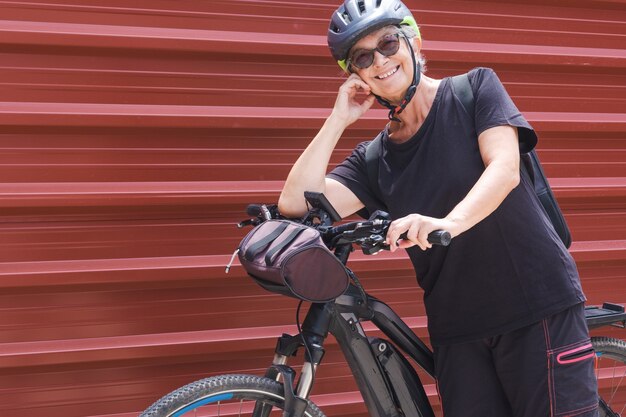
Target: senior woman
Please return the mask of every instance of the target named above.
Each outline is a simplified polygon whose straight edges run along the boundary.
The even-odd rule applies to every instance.
[[[332,55],[349,75],[339,90],[333,110],[319,132],[293,166],[278,202],[281,213],[297,217],[307,211],[303,191],[322,191],[342,217],[385,209],[394,219],[387,237],[392,250],[406,249],[414,267],[419,285],[423,288],[430,336],[434,349],[438,387],[445,417],[490,417],[596,416],[598,403],[589,336],[584,317],[584,297],[574,261],[552,228],[528,179],[520,176],[520,152],[529,152],[538,141],[533,129],[517,109],[492,69],[478,68],[467,73],[474,98],[473,114],[462,104],[449,78],[435,79],[423,74],[422,43],[418,27],[409,9],[400,0],[347,0],[333,13],[327,37]],[[370,184],[364,155],[369,142],[360,143],[346,160],[326,175],[331,154],[345,129],[357,120],[377,101],[389,109],[389,123],[383,128],[378,160],[378,194]],[[432,247],[426,236],[437,228],[450,232],[453,238],[449,247]],[[408,232],[408,240],[397,241],[403,232]]]

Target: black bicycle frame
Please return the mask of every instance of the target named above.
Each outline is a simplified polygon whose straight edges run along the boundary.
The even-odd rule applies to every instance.
[[[285,416],[302,417],[312,382],[306,375],[314,373],[324,354],[323,344],[329,332],[335,337],[353,374],[371,417],[399,417],[404,416],[435,417],[419,377],[411,365],[395,346],[402,350],[430,375],[434,373],[433,353],[411,330],[389,306],[351,285],[348,291],[333,302],[322,304],[312,304],[303,323],[301,336],[283,335],[278,341],[273,365],[268,369],[266,376],[275,379],[283,378],[285,389]],[[293,388],[294,371],[286,365],[287,357],[292,356],[302,345],[306,345],[305,362],[296,393]],[[361,325],[361,321],[372,321],[392,342],[366,336]],[[265,416],[270,412],[269,407],[257,404],[254,416]]]
[[[329,330],[337,340],[351,369],[370,415],[374,417],[393,416],[406,416],[435,417],[421,381],[414,369],[401,353],[397,352],[396,347],[400,349],[430,375],[434,375],[434,365],[432,352],[388,305],[367,294],[362,294],[353,286],[346,294],[336,300],[331,306],[334,313]],[[362,320],[371,320],[393,343],[375,338],[366,338],[361,325]]]

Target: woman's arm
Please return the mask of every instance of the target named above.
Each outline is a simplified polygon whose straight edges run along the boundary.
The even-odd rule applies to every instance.
[[[469,229],[492,213],[502,202],[506,197],[520,182],[520,162],[518,132],[516,128],[509,126],[499,126],[488,129],[481,134],[478,139],[481,156],[486,168],[477,182],[467,195],[446,217],[457,225],[457,235]]]
[[[324,178],[332,152],[345,129],[361,117],[371,106],[375,99],[370,93],[370,88],[356,74],[352,74],[340,88],[333,111],[316,136],[294,164],[288,176],[280,196],[278,205],[281,213],[287,216],[299,216],[306,213],[307,209],[304,197],[304,191],[310,191],[323,192],[342,218],[359,210],[363,205],[349,189],[336,181]],[[361,103],[356,102],[356,96],[359,91],[365,92],[368,97]]]
[[[434,230],[442,229],[450,232],[453,237],[458,235],[469,229],[492,213],[519,183],[519,161],[520,163],[518,133],[516,128],[511,126],[498,126],[484,131],[478,138],[480,153],[486,168],[482,175],[463,200],[443,219],[438,219],[417,214],[413,214],[397,220],[391,225],[388,234],[388,242],[393,250],[417,245],[424,250],[433,246],[427,242],[427,235]],[[396,246],[396,242],[401,234],[408,231],[408,241],[402,241]]]

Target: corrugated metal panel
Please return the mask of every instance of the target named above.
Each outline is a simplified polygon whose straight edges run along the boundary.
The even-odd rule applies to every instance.
[[[263,293],[236,267],[227,278],[222,269],[243,233],[234,228],[248,202],[274,202],[291,164],[328,115],[342,77],[327,53],[324,36],[328,17],[338,1],[122,1],[69,0],[44,2],[0,1],[0,245],[0,415],[39,416],[131,416],[170,389],[203,376],[229,372],[261,373],[271,357],[275,336],[293,330],[295,301]],[[626,42],[626,14],[621,1],[577,1],[472,2],[428,0],[407,2],[421,22],[431,77],[452,75],[479,65],[493,67],[541,136],[539,152],[577,241],[572,246],[590,302],[626,302]],[[352,264],[372,293],[391,303],[420,335],[425,335],[424,311],[407,260],[399,255],[371,258],[357,256]],[[330,416],[364,413],[337,348],[331,343],[315,389],[316,400]],[[385,111],[375,109],[346,134],[332,160],[339,161],[358,141],[372,136],[383,123]]]

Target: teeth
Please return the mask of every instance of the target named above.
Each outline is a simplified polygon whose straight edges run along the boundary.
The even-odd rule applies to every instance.
[[[384,79],[393,74],[397,71],[397,67],[386,73],[378,76],[379,79]]]

